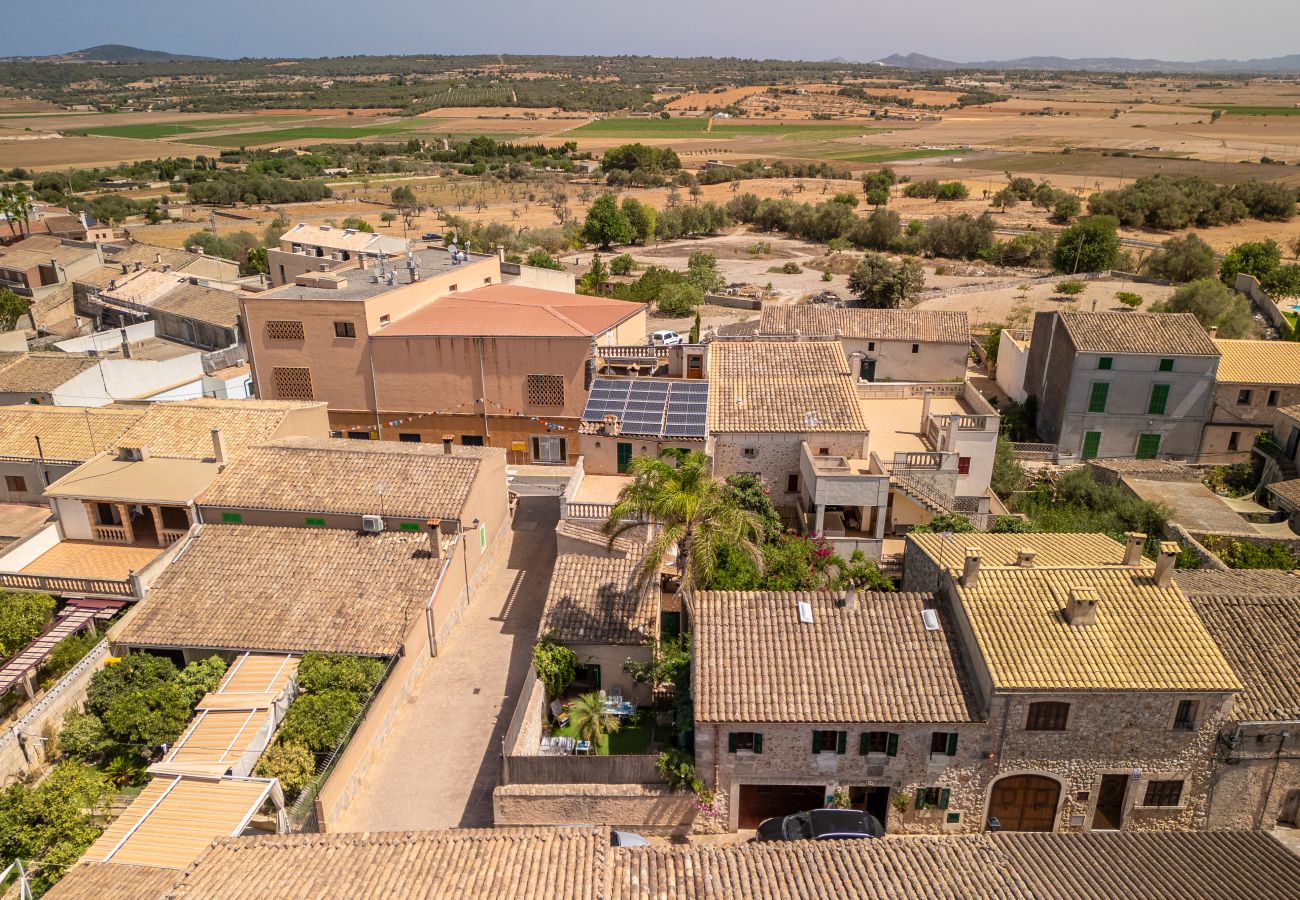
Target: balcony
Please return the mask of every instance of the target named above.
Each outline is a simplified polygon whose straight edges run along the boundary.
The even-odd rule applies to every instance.
[[[889,478],[887,474],[872,471],[869,461],[851,459],[840,455],[814,454],[808,442],[801,442],[799,520],[805,533],[818,535],[826,539],[837,553],[847,556],[859,549],[870,558],[880,557],[889,493]]]
[[[50,525],[28,538],[9,546],[0,558],[0,588],[43,592],[61,596],[136,600],[142,598],[148,586],[181,547],[175,541],[170,547],[149,547],[76,540],[62,540],[57,523]]]

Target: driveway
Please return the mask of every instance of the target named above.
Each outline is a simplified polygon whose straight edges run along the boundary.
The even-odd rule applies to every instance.
[[[508,550],[496,558],[495,570],[479,589],[440,656],[429,666],[385,742],[351,806],[340,816],[334,831],[389,831],[491,826],[493,789],[498,784],[500,747],[527,672],[556,554],[555,529],[559,506],[555,497],[520,497]]]

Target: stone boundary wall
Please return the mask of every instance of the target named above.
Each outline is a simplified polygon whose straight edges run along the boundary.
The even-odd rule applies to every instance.
[[[500,826],[604,825],[615,829],[655,835],[685,834],[690,832],[697,813],[694,806],[695,795],[691,792],[672,792],[663,787],[639,784],[606,785],[602,784],[518,784],[498,786],[493,793],[494,825]]]

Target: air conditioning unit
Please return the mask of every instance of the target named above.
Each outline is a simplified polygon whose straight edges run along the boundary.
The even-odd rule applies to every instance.
[[[384,529],[384,520],[381,516],[373,515],[366,515],[362,517],[362,531],[373,533],[382,532]]]

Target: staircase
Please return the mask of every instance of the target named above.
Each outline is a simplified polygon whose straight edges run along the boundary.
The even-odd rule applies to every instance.
[[[969,519],[976,529],[983,530],[987,528],[991,518],[988,514],[978,512],[978,498],[961,498],[944,494],[932,486],[909,475],[896,474],[891,477],[891,484],[898,491],[934,515],[949,514],[961,515]]]

